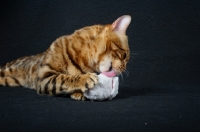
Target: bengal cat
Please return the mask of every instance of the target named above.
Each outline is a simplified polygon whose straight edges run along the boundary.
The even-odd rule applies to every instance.
[[[128,39],[126,35],[126,30],[129,25],[131,21],[131,17],[128,15],[124,15],[119,18],[111,24],[105,25],[96,25],[85,27],[81,29],[75,31],[73,34],[60,37],[54,41],[46,51],[40,54],[32,56],[28,56],[20,58],[11,62],[6,63],[4,66],[0,67],[0,85],[5,86],[13,86],[11,87],[21,86],[26,87],[37,90],[37,94],[56,95],[63,93],[69,93],[72,99],[79,100],[85,100],[83,94],[86,90],[91,89],[98,83],[97,73],[108,71],[114,71],[118,75],[126,69],[126,65],[130,57],[130,53],[128,43]]]

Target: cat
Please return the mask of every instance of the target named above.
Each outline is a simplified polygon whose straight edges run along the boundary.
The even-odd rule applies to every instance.
[[[110,71],[114,71],[118,75],[122,73],[126,69],[126,65],[130,57],[130,52],[128,44],[128,38],[126,35],[126,31],[131,21],[131,17],[128,15],[123,15],[113,22],[112,24],[87,26],[75,31],[74,33],[70,35],[62,36],[55,40],[45,52],[36,55],[23,57],[8,63],[0,67],[0,85],[5,86],[15,87],[20,86],[29,88],[37,90],[37,93],[47,95],[69,94],[72,99],[79,100],[85,100],[85,97],[83,93],[90,89],[94,88],[94,86],[98,84],[98,79],[97,74],[103,72]]]

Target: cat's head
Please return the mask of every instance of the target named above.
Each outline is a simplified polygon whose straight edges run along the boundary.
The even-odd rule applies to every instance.
[[[111,24],[105,25],[97,25],[85,27],[79,30],[75,31],[75,33],[74,34],[79,41],[82,45],[85,50],[82,50],[82,57],[79,58],[84,60],[83,70],[84,69],[86,69],[85,66],[92,68],[90,71],[98,72],[98,73],[110,71],[115,71],[118,75],[126,69],[126,65],[129,59],[130,55],[130,53],[128,43],[128,39],[126,35],[126,31],[131,21],[131,17],[129,15],[125,15],[120,17],[115,21]],[[87,60],[84,58],[88,58]]]
[[[126,65],[130,57],[130,52],[128,44],[128,39],[126,35],[126,31],[131,21],[131,17],[128,15],[124,15],[119,18],[111,24],[103,26],[99,31],[95,37],[95,41],[96,53],[97,53],[94,59],[97,65],[96,66],[96,70],[99,72],[105,72],[113,70],[118,74],[122,72],[126,69]]]

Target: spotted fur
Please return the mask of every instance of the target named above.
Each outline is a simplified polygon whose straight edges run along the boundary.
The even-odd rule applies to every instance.
[[[73,99],[78,100],[84,100],[85,98],[82,94],[87,90],[92,88],[98,83],[98,79],[96,73],[105,72],[103,71],[115,70],[119,74],[125,70],[127,62],[128,62],[130,55],[128,44],[128,40],[125,32],[131,20],[130,16],[125,15],[117,19],[113,24],[103,25],[97,25],[85,27],[76,31],[70,35],[63,36],[55,40],[45,52],[32,56],[23,57],[8,63],[0,68],[0,85],[5,86],[13,86],[11,87],[21,86],[37,90],[37,94],[56,95],[63,93],[69,93]]]

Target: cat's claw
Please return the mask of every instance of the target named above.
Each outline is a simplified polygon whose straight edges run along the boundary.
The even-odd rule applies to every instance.
[[[94,88],[94,86],[98,84],[98,77],[96,73],[88,73],[82,76],[83,77],[83,81],[84,85],[81,90],[83,91],[81,92],[85,92],[90,89]]]

